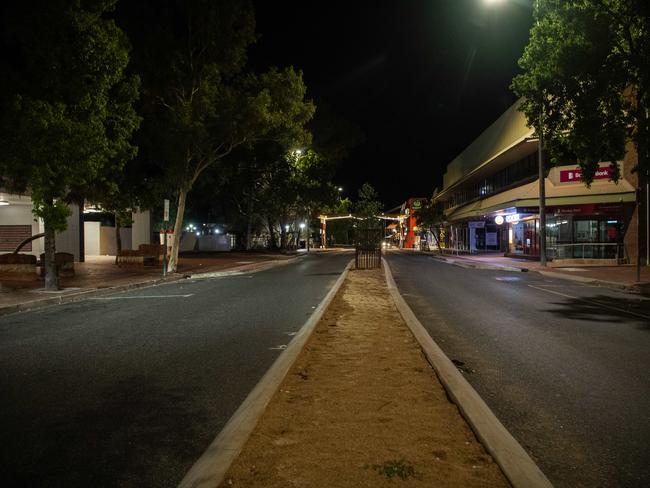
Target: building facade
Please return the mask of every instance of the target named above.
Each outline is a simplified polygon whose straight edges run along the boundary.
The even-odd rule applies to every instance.
[[[518,111],[519,101],[512,106],[449,164],[443,179],[443,188],[433,197],[444,206],[445,224],[444,229],[445,247],[458,252],[495,252],[532,259],[539,259],[539,191],[537,150],[538,144],[532,128],[527,127],[525,115]],[[566,259],[591,259],[633,263],[637,260],[638,210],[636,197],[637,177],[632,170],[636,164],[636,155],[631,145],[625,159],[619,162],[622,177],[617,183],[611,181],[611,170],[608,163],[601,163],[591,187],[584,186],[578,166],[569,160],[564,164],[547,169],[545,182],[546,196],[546,247],[549,258],[557,260]],[[642,249],[643,263],[647,242]]]
[[[402,205],[400,209],[400,223],[401,227],[400,231],[402,247],[406,249],[420,249],[420,231],[417,225],[417,213],[422,208],[426,201],[426,198],[421,197],[419,198],[410,198],[405,202]]]
[[[90,211],[81,211],[77,204],[69,204],[71,213],[67,220],[66,230],[56,233],[56,251],[73,254],[75,262],[83,261],[87,255],[115,255],[115,228],[100,226],[99,222],[85,221],[84,215]],[[24,239],[44,232],[43,220],[33,215],[33,203],[29,195],[17,195],[0,190],[0,253],[12,253]],[[150,211],[134,211],[132,215],[133,222],[131,227],[122,229],[121,237],[124,249],[137,249],[140,244],[151,243]],[[20,252],[38,257],[44,252],[43,239],[39,237],[25,245]]]

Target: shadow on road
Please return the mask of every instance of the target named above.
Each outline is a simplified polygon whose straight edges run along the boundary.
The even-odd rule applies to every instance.
[[[650,330],[650,300],[619,298],[613,300],[611,296],[599,295],[590,297],[580,298],[568,298],[560,302],[553,302],[558,308],[546,310],[557,316],[573,320],[579,320],[603,323],[615,323],[636,325],[639,330]]]

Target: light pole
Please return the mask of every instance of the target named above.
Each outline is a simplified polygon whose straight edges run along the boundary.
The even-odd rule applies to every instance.
[[[546,244],[546,217],[545,194],[545,175],[543,153],[543,105],[540,105],[539,123],[538,132],[538,160],[539,182],[539,215],[540,229],[539,233],[540,243],[540,264],[543,268],[547,265]],[[543,104],[543,97],[542,95],[540,103]]]
[[[544,110],[543,112],[544,95],[543,91],[540,91],[540,107],[538,123],[536,129],[538,136],[538,166],[539,188],[539,244],[540,266],[547,267],[546,230],[546,216],[545,193],[545,173],[543,153],[544,147],[543,134]],[[539,26],[539,0],[533,0],[533,7],[534,9],[533,13],[537,26]],[[486,4],[493,4],[500,3],[504,0],[484,0]]]

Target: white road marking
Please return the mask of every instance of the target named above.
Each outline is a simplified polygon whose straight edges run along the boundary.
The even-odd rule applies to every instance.
[[[152,295],[130,296],[106,297],[94,297],[88,298],[91,300],[109,300],[132,299],[149,299],[172,298],[187,298],[193,296],[193,294],[187,294],[183,295]]]
[[[532,285],[526,285],[532,288],[568,298],[575,299],[587,303],[600,306],[601,307],[621,312],[638,317],[646,319],[650,319],[650,316],[638,313],[609,305],[596,301],[586,299],[570,295],[536,286]]]
[[[269,350],[285,350],[287,347],[287,345],[282,344],[284,345],[280,345],[273,347],[269,348]]]

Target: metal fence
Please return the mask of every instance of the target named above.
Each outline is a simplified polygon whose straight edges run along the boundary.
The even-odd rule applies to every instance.
[[[558,244],[551,248],[549,255],[556,259],[604,259],[615,260],[621,263],[625,258],[625,252],[623,243],[577,243],[575,244]]]
[[[368,269],[379,268],[381,265],[381,249],[362,249],[356,248],[355,259],[355,267],[358,269]]]
[[[355,249],[355,265],[357,269],[369,269],[381,267],[381,245],[383,229],[372,226],[373,221],[369,220],[366,222],[362,221],[356,230]],[[370,224],[367,228],[363,223]]]

